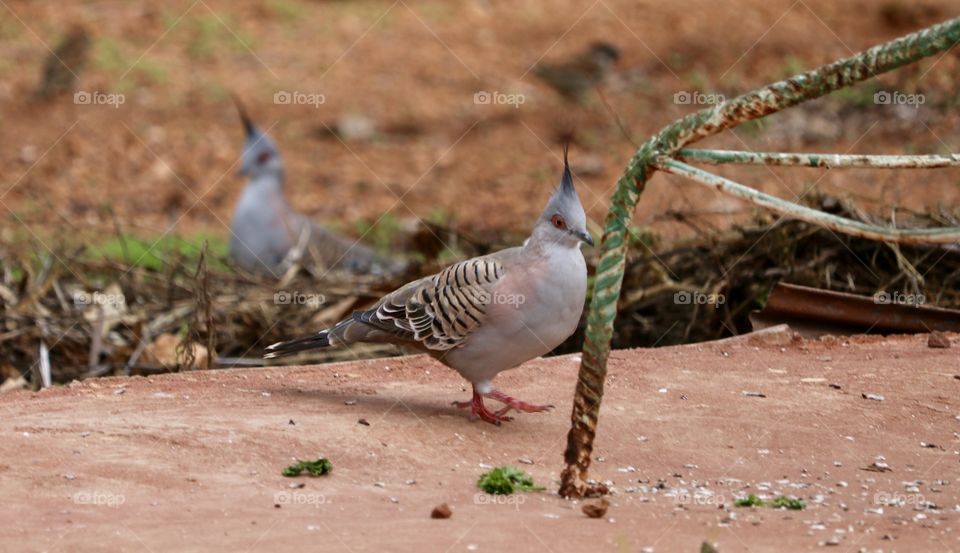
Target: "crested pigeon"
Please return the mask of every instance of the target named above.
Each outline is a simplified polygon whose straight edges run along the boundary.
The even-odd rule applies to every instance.
[[[595,86],[601,84],[613,70],[620,56],[620,51],[614,46],[605,42],[597,42],[590,45],[588,49],[570,61],[553,64],[543,62],[536,65],[533,73],[565,98],[572,101],[582,101],[588,91]]]
[[[41,80],[33,94],[38,98],[49,98],[72,91],[86,63],[91,42],[91,37],[87,29],[80,25],[74,25],[53,51],[48,54],[44,64]]]
[[[241,159],[241,174],[247,177],[248,181],[234,210],[230,231],[229,255],[232,261],[247,271],[279,277],[283,274],[292,256],[302,254],[325,269],[344,270],[356,274],[391,275],[401,272],[404,267],[402,263],[380,257],[368,246],[341,236],[314,223],[289,205],[283,193],[284,165],[278,149],[271,138],[257,128],[237,100],[236,105],[247,136]]]
[[[565,149],[562,179],[523,245],[456,263],[435,274],[409,283],[384,297],[368,310],[357,311],[331,328],[310,336],[274,344],[266,348],[265,359],[306,350],[366,342],[392,343],[425,352],[461,374],[473,387],[472,400],[453,404],[471,409],[471,416],[495,424],[512,419],[505,415],[511,410],[522,412],[544,412],[553,406],[531,404],[512,397],[494,388],[491,381],[499,373],[552,350],[576,331],[584,305],[587,282],[587,271],[581,243],[594,244],[586,228],[586,215],[574,187]],[[505,404],[501,409],[492,412],[484,403],[486,397]]]

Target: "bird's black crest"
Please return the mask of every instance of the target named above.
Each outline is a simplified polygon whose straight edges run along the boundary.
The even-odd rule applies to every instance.
[[[568,161],[568,156],[569,142],[565,142],[563,148],[563,153],[564,169],[560,187],[561,192],[564,194],[575,194],[575,190],[571,172]]]
[[[236,94],[231,94],[231,96],[235,105],[245,130],[245,132],[248,137],[252,136],[256,133],[256,129],[252,121],[248,115],[242,103]]]

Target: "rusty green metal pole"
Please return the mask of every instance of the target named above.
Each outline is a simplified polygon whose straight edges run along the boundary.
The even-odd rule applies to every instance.
[[[626,231],[638,199],[654,170],[651,163],[658,156],[672,156],[680,149],[705,137],[829,93],[946,50],[960,42],[960,17],[872,48],[853,56],[743,94],[720,105],[693,113],[666,127],[643,144],[629,162],[617,185],[607,217],[588,316],[588,324],[574,400],[559,493],[565,497],[579,497],[604,492],[587,484],[587,477],[603,392],[607,361],[624,271],[627,244]]]
[[[701,184],[739,198],[747,200],[754,204],[789,218],[810,223],[836,232],[870,240],[901,244],[951,244],[960,242],[960,227],[905,229],[874,225],[824,212],[776,197],[684,163],[673,158],[661,157],[653,162],[656,168],[663,172],[683,176]]]
[[[771,152],[757,152],[722,150],[680,149],[674,156],[676,160],[717,165],[728,164],[789,166],[830,169],[835,168],[866,168],[879,169],[902,168],[929,169],[960,166],[960,154],[942,155],[861,155]]]

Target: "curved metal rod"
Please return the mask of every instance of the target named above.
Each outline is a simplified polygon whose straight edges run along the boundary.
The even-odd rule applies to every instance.
[[[873,225],[827,213],[778,198],[674,159],[663,156],[655,159],[652,164],[658,169],[664,172],[685,177],[699,183],[750,202],[785,216],[800,220],[846,234],[867,239],[904,244],[933,243],[954,243],[960,241],[960,227],[913,229],[898,229]]]
[[[588,484],[588,473],[602,398],[615,317],[622,284],[628,243],[626,237],[633,210],[654,169],[650,164],[657,156],[674,154],[680,149],[708,136],[837,90],[947,50],[960,43],[960,17],[939,24],[874,47],[853,56],[751,91],[713,107],[690,114],[668,125],[641,145],[630,160],[618,180],[608,213],[593,285],[582,358],[571,414],[571,427],[568,433],[559,493],[567,497],[603,493],[603,488]]]
[[[955,154],[947,155],[850,155],[815,153],[749,152],[730,150],[682,149],[676,153],[675,159],[716,165],[727,164],[792,166],[830,168],[929,168],[960,167],[960,155]]]

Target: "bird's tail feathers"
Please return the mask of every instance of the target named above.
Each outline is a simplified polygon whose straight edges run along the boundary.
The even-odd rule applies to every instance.
[[[313,335],[276,343],[265,348],[265,352],[262,358],[270,359],[288,355],[303,351],[328,347],[331,345],[329,338],[329,330],[325,330]]]

